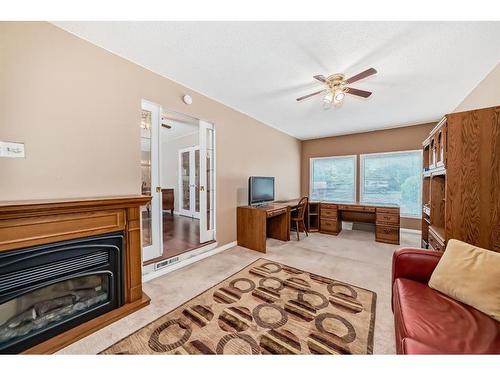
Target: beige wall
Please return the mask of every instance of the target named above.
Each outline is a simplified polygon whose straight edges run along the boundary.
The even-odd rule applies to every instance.
[[[459,105],[454,112],[461,112],[481,108],[485,108],[500,105],[500,62],[468,95]]]
[[[301,171],[301,191],[303,195],[309,195],[309,159],[315,157],[335,156],[344,155],[358,155],[368,153],[414,150],[422,149],[422,142],[428,135],[435,123],[431,123],[413,126],[347,135],[302,141]],[[402,218],[401,223],[402,227],[412,229],[420,229],[420,219]],[[357,175],[359,177],[359,158],[358,156]],[[359,184],[357,187],[357,195],[359,198]]]
[[[297,198],[300,191],[300,141],[271,128],[247,116],[132,63],[47,23],[0,22],[0,140],[25,142],[26,159],[0,159],[0,200],[12,200],[140,194],[140,144],[139,139],[140,105],[143,98],[162,105],[170,109],[215,123],[217,134],[217,239],[221,245],[236,240],[236,206],[245,202],[248,175],[267,175],[276,177],[277,199]],[[189,94],[194,98],[191,106],[184,105],[181,99],[184,94]]]

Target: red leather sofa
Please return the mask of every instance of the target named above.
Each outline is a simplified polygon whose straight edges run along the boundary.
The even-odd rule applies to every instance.
[[[392,306],[394,314],[396,345],[397,354],[500,354],[500,323],[481,312],[469,306],[455,300],[431,288],[427,285],[431,275],[441,256],[439,252],[426,250],[409,248],[398,249],[393,255],[392,276]]]

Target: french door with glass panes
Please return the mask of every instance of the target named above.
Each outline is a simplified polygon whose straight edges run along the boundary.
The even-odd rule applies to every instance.
[[[175,197],[174,200],[180,199],[179,214],[199,219],[200,244],[216,240],[216,210],[215,191],[216,187],[215,178],[215,130],[214,125],[202,120],[196,120],[199,125],[199,146],[194,146],[179,153],[179,198]],[[142,103],[141,130],[141,194],[151,196],[151,203],[141,208],[141,218],[143,257],[143,262],[163,255],[163,236],[161,171],[162,151],[160,135],[161,119],[163,109],[158,105],[143,99]]]
[[[179,150],[179,170],[178,174],[179,180],[179,187],[178,187],[180,203],[179,213],[182,215],[198,219],[200,218],[200,146],[193,146]]]
[[[216,205],[215,160],[215,129],[213,124],[199,119],[199,146],[195,146],[183,149],[179,151],[179,174],[180,214],[182,215],[200,219],[200,243],[202,243],[215,240],[216,232],[216,228],[215,213]]]
[[[215,150],[216,141],[214,125],[205,121],[199,120],[200,132],[200,180],[199,184],[200,188],[200,243],[216,240],[216,195]]]
[[[161,256],[163,250],[162,245],[162,232],[159,230],[161,217],[161,190],[159,186],[160,177],[159,172],[159,138],[160,116],[161,109],[159,105],[143,100],[141,104],[141,122],[140,126],[141,142],[141,194],[151,196],[151,202],[141,208],[141,219],[142,255],[143,261],[145,261]]]

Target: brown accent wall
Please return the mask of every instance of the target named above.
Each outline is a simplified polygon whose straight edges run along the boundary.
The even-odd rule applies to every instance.
[[[300,141],[209,98],[195,92],[45,22],[0,22],[0,140],[25,142],[26,159],[0,159],[0,200],[40,199],[139,194],[141,185],[140,164],[140,127],[141,99],[146,99],[176,111],[215,123],[217,134],[217,240],[221,245],[236,240],[236,205],[246,203],[248,175],[267,175],[276,177],[277,199],[297,198],[300,191]],[[193,96],[193,104],[187,107],[181,99],[184,94]]]
[[[427,123],[418,125],[405,127],[339,136],[308,140],[302,142],[301,168],[301,189],[302,195],[309,195],[309,166],[310,158],[318,157],[348,155],[357,155],[371,153],[414,150],[420,150],[422,147],[422,142],[428,135],[435,123]],[[420,219],[405,218],[401,218],[401,226],[410,229],[420,229]],[[357,176],[360,175],[359,157],[358,156]],[[359,182],[357,188],[357,197],[359,197]]]

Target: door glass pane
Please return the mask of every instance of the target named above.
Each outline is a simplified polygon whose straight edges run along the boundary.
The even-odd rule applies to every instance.
[[[0,305],[0,346],[11,345],[7,343],[25,336],[32,335],[40,331],[47,329],[106,302],[110,300],[110,283],[107,275],[90,275],[59,282],[30,292],[8,301]]]
[[[214,229],[214,194],[215,194],[213,181],[214,177],[214,144],[213,129],[207,129],[207,152],[206,156],[207,176],[206,188],[207,200],[207,230]]]
[[[345,202],[354,202],[356,199],[355,179],[356,163],[356,156],[344,156],[340,157],[335,157],[315,159],[311,159],[311,179],[310,183],[311,199],[318,200]]]
[[[200,187],[199,189],[200,183],[200,150],[198,149],[196,150],[195,151],[195,211],[198,212],[200,211]]]
[[[151,195],[151,134],[152,114],[150,111],[142,110],[140,129],[141,127],[141,178],[142,182],[141,187],[141,191],[143,195]],[[142,231],[142,247],[149,246],[152,244],[151,209],[151,203],[149,203],[145,206],[141,207]]]
[[[182,189],[182,208],[185,210],[190,210],[190,163],[189,158],[190,160],[190,155],[188,151],[181,153],[181,167]]]
[[[400,212],[402,216],[421,217],[421,187],[422,151],[410,151],[408,152],[386,153],[361,155],[361,180],[360,189],[362,202],[369,203],[391,203],[400,205]]]

